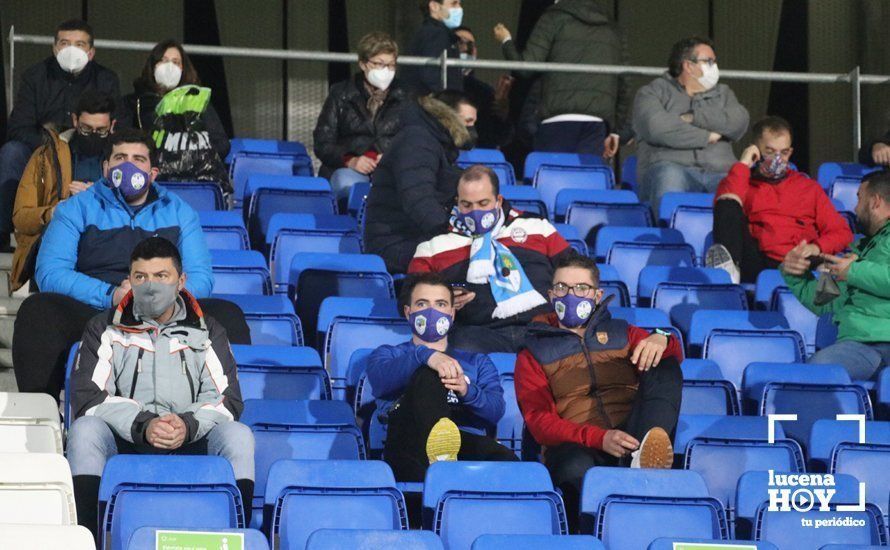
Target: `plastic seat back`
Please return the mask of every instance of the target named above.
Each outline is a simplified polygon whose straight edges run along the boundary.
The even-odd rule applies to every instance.
[[[607,263],[615,267],[630,291],[632,303],[636,303],[639,274],[645,266],[656,265],[674,267],[693,267],[695,263],[694,251],[689,245],[679,244],[645,243],[637,242],[632,243],[616,242],[611,248],[608,255]]]
[[[600,273],[600,287],[604,293],[603,300],[611,296],[615,296],[613,302],[615,306],[624,307],[631,307],[630,294],[627,285],[623,282],[617,269],[613,266],[606,264],[598,263],[597,266]]]
[[[237,154],[232,160],[230,173],[234,190],[233,195],[235,206],[249,203],[249,196],[245,197],[244,195],[248,180],[251,175],[261,174],[283,176],[313,176],[312,163],[305,151],[301,152],[274,153],[270,152],[245,152]]]
[[[776,269],[768,269],[760,272],[757,277],[755,285],[755,296],[754,301],[758,308],[764,310],[769,309],[775,290],[779,288],[788,288],[780,272]]]
[[[581,238],[580,234],[576,228],[567,224],[561,223],[555,223],[554,226],[562,237],[580,254],[584,256],[589,256],[589,250],[586,242]]]
[[[713,268],[699,267],[645,266],[639,275],[638,284],[638,303],[643,306],[649,307],[652,295],[659,284],[665,282],[700,284],[725,285],[732,284],[730,276],[725,270]]]
[[[272,295],[272,290],[271,278],[264,257],[259,252],[252,250],[211,250],[211,255],[214,279],[213,294],[222,294]]]
[[[652,295],[652,307],[668,313],[674,326],[687,327],[691,324],[692,315],[697,311],[710,309],[715,310],[747,310],[747,296],[744,288],[740,285],[719,285],[692,283],[663,282],[658,284]]]
[[[869,421],[865,423],[865,440],[860,440],[859,423],[855,421],[845,420],[823,419],[816,421],[813,425],[807,445],[811,471],[828,471],[835,448],[841,443],[864,443],[886,445],[890,445],[890,422],[884,421]]]
[[[0,533],[0,547],[14,549],[21,549],[32,548],[36,549],[63,548],[67,550],[96,550],[94,537],[86,527],[75,525],[22,525],[4,524]]]
[[[611,225],[602,227],[597,231],[594,250],[596,257],[601,260],[605,259],[614,243],[619,242],[642,242],[651,243],[684,244],[683,237],[677,230],[663,228]]]
[[[569,205],[565,218],[565,222],[575,227],[587,243],[589,247],[594,245],[598,231],[605,226],[652,227],[651,213],[647,204],[613,204],[586,202],[573,202]]]
[[[681,414],[679,417],[674,440],[674,453],[683,456],[690,442],[695,439],[722,439],[764,441],[768,440],[768,419],[764,417],[748,416],[739,416],[687,414]],[[786,438],[781,423],[776,423],[774,436],[777,440]]]
[[[780,414],[797,414],[797,421],[783,421],[785,431],[791,437],[803,444],[807,442],[813,425],[818,419],[834,418],[839,414],[849,414],[864,415],[868,421],[873,419],[872,407],[868,393],[862,386],[854,384],[844,385],[829,385],[782,383],[770,382],[765,385],[761,410],[761,415]]]
[[[232,211],[199,211],[198,215],[208,248],[222,250],[246,250],[250,249],[247,230],[240,213]]]
[[[697,257],[702,264],[707,250],[713,242],[713,209],[709,207],[680,206],[675,211],[670,222],[671,227],[681,232],[685,241],[695,249]]]
[[[725,377],[737,387],[741,387],[744,370],[750,363],[767,360],[771,361],[791,363],[803,361],[805,354],[804,343],[798,332],[788,330],[778,331],[731,330],[715,329],[709,334],[703,349],[702,357],[716,361],[720,365]]]
[[[854,212],[858,199],[857,194],[862,181],[862,177],[848,176],[837,176],[831,184],[829,195],[832,200],[839,201],[843,206],[842,211]]]
[[[540,192],[542,197],[550,212],[563,216],[568,204],[557,206],[557,197],[562,190],[571,189],[589,191],[605,191],[612,187],[613,181],[611,169],[606,166],[578,166],[574,167],[550,165],[545,164],[539,167],[535,178],[534,185]]]
[[[361,318],[375,319],[373,318],[397,319],[402,318],[398,311],[397,300],[391,299],[331,296],[324,300],[319,308],[316,340],[323,344],[325,336],[334,320],[340,317]]]
[[[861,178],[867,174],[881,169],[878,167],[869,167],[856,163],[830,162],[825,162],[819,166],[817,174],[817,179],[821,186],[827,191],[830,189],[836,178],[844,176],[849,177]]]
[[[688,335],[688,343],[691,351],[697,351],[704,343],[711,331],[716,329],[755,330],[763,331],[774,330],[786,330],[791,329],[786,318],[777,312],[759,311],[717,310],[700,310],[693,313],[688,326],[679,327]],[[725,375],[729,377],[723,364],[718,361]]]
[[[192,207],[195,211],[221,211],[225,209],[225,203],[221,187],[215,182],[198,181],[192,182],[160,182],[159,180],[158,184],[168,191],[173,193]]]
[[[745,369],[741,385],[744,408],[746,414],[759,414],[762,404],[764,392],[767,384],[773,382],[804,384],[833,385],[843,385],[852,384],[848,373],[841,365],[819,364],[808,364],[797,362],[782,363],[781,362],[751,362]]]
[[[800,332],[805,342],[807,354],[810,355],[816,352],[816,339],[819,321],[819,317],[804,306],[800,302],[788,288],[777,288],[774,292],[772,302],[772,309],[779,312],[786,317],[790,325]]]
[[[3,519],[3,523],[20,524],[77,525],[71,472],[67,461],[60,453],[2,453],[0,457],[0,515]]]
[[[774,544],[764,541],[741,541],[710,539],[697,539],[696,538],[660,538],[655,540],[649,545],[647,550],[672,550],[685,547],[692,550],[698,548],[718,548],[722,550],[732,550],[737,547],[740,550],[778,550]]]
[[[527,155],[525,160],[523,174],[524,179],[532,183],[541,165],[560,166],[604,166],[603,160],[600,156],[586,154],[553,152],[547,152],[533,151]]]
[[[312,533],[308,540],[306,550],[328,550],[338,548],[370,549],[375,548],[397,548],[407,550],[444,550],[442,543],[437,535],[428,531],[377,530],[357,529],[321,529]]]
[[[866,485],[866,501],[874,503],[881,511],[886,520],[888,513],[888,488],[890,488],[890,444],[860,443],[841,442],[835,447],[832,459],[831,468],[831,473],[848,474],[854,476]]]
[[[501,189],[501,193],[514,209],[535,214],[544,218],[548,218],[548,210],[538,190],[534,187],[522,185],[522,186],[517,185],[515,186],[506,186]]]
[[[63,454],[62,435],[58,403],[48,394],[0,392],[0,453],[26,453],[30,452]]]
[[[597,538],[587,535],[507,535],[483,535],[476,539],[472,546],[472,550],[537,550],[545,548],[549,550],[605,550],[605,546]]]
[[[771,542],[780,548],[820,548],[831,543],[878,545],[885,546],[887,540],[886,525],[879,509],[874,504],[866,504],[865,511],[849,512],[838,512],[835,505],[827,512],[815,507],[807,512],[770,511],[767,504],[762,504],[757,513],[754,526],[754,536],[756,540],[765,540]],[[839,517],[851,518],[852,525],[838,525],[832,521]],[[819,529],[815,529],[809,525],[820,524]],[[806,526],[802,526],[803,519],[809,522]]]
[[[317,351],[309,347],[300,347],[257,345],[233,345],[232,349],[238,368],[238,377],[243,399],[331,399],[330,380]]]
[[[274,286],[278,289],[287,288],[291,262],[296,255],[305,253],[346,254],[361,254],[362,250],[360,235],[356,232],[346,232],[338,231],[281,229],[277,234],[272,243],[270,255],[270,263]]]
[[[355,351],[362,348],[375,348],[385,344],[396,345],[411,339],[411,328],[404,319],[374,319],[346,317],[339,317],[334,320],[326,336],[325,349],[325,365],[330,375],[335,399],[351,399],[361,373],[349,373],[349,360]]]
[[[512,165],[505,161],[470,162],[464,160],[459,157],[457,163],[458,168],[465,169],[477,164],[483,164],[495,172],[500,186],[514,186],[516,183],[515,173]]]
[[[269,550],[269,544],[264,534],[256,529],[218,529],[211,532],[225,537],[225,542],[237,547],[252,550]],[[141,527],[133,533],[126,550],[158,550],[158,532],[168,530],[163,528],[153,527]],[[184,541],[169,541],[170,545],[188,543]],[[206,531],[198,529],[196,535]]]
[[[661,224],[669,226],[672,219],[679,207],[713,208],[715,194],[711,193],[683,192],[668,192],[663,195],[660,202],[658,217]]]

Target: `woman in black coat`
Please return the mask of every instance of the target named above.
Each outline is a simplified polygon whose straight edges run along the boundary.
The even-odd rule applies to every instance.
[[[407,101],[407,94],[394,79],[398,52],[397,44],[385,32],[374,32],[362,37],[358,44],[359,66],[361,71],[351,79],[332,86],[319,116],[313,136],[315,153],[322,163],[320,175],[329,178],[333,189],[339,199],[345,199],[353,185],[360,181],[368,181],[401,125],[401,113]]]

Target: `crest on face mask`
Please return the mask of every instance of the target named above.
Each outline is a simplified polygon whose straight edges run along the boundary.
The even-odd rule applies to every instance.
[[[439,335],[442,336],[446,335],[450,329],[450,320],[446,317],[441,317],[436,323],[436,330]]]
[[[564,303],[560,301],[554,303],[554,309],[559,319],[562,320],[564,319],[566,311],[566,307]]]
[[[427,322],[426,317],[422,316],[423,315],[418,315],[415,319],[414,326],[416,333],[424,333],[426,330],[426,326]]]
[[[592,304],[588,301],[582,301],[577,305],[576,312],[577,316],[581,319],[587,319],[591,315],[592,311]]]

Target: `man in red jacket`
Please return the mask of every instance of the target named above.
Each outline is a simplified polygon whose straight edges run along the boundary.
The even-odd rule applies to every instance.
[[[517,399],[529,432],[543,446],[544,459],[555,484],[562,490],[569,519],[574,523],[578,518],[578,502],[585,472],[593,466],[628,464],[632,467],[670,468],[673,461],[671,434],[676,427],[682,394],[681,349],[676,339],[659,330],[652,333],[611,317],[599,286],[599,273],[594,260],[581,256],[568,256],[559,259],[548,294],[555,312],[539,315],[529,326],[524,349],[518,355],[515,371],[515,384]]]
[[[706,265],[727,270],[735,282],[755,282],[760,270],[776,268],[791,249],[805,241],[805,257],[817,257],[820,253],[835,254],[843,251],[852,241],[853,235],[848,223],[837,211],[820,185],[805,174],[789,168],[789,159],[792,153],[792,128],[786,120],[770,115],[756,123],[752,130],[755,142],[744,151],[739,162],[735,163],[717,188],[714,210],[714,245],[706,252]]]

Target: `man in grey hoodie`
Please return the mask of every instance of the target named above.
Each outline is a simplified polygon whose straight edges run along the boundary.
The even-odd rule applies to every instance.
[[[709,39],[693,37],[681,40],[674,45],[670,54],[668,72],[639,89],[635,97],[633,109],[633,127],[638,144],[638,168],[641,178],[641,198],[649,200],[657,214],[661,198],[667,192],[713,192],[736,159],[730,144],[745,135],[749,121],[749,114],[726,84],[718,84],[719,72],[713,44]]]
[[[176,244],[157,236],[143,240],[132,252],[129,279],[132,288],[115,308],[93,318],[85,329],[71,382],[74,417],[68,436],[68,458],[72,470],[78,521],[95,533],[100,512],[97,507],[100,476],[108,459],[117,454],[206,454],[224,456],[231,464],[244,502],[251,502],[254,483],[254,439],[250,429],[237,421],[244,408],[234,360],[225,330],[214,319],[204,316],[196,300],[185,288],[186,274],[182,272],[182,261]]]

